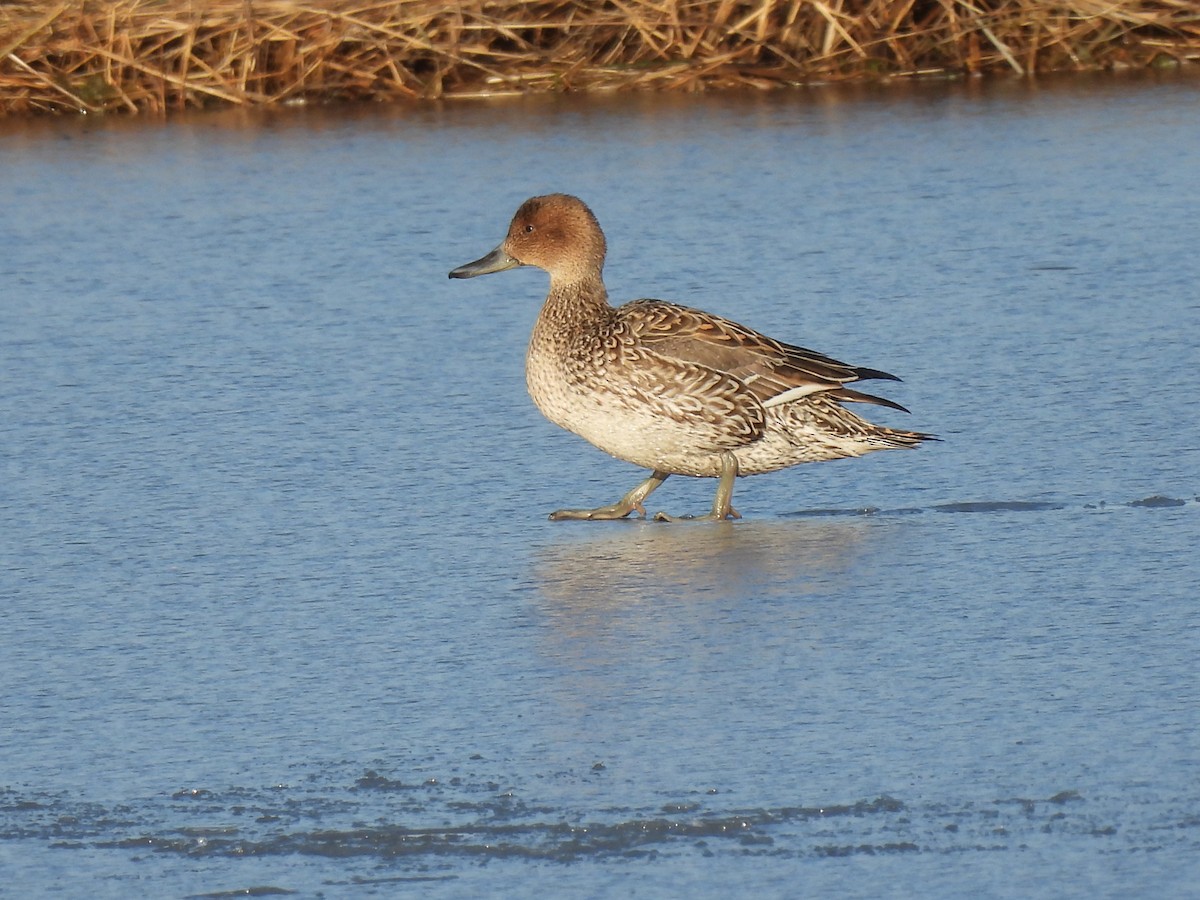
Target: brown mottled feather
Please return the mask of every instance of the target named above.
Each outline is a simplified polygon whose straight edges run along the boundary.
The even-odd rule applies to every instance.
[[[845,401],[873,403],[907,412],[902,406],[884,398],[844,388],[845,383],[866,379],[900,380],[895,376],[878,370],[852,366],[815,351],[781,342],[719,316],[665,301],[648,299],[631,302],[617,308],[618,319],[647,350],[667,358],[689,362],[726,373],[738,379],[761,404],[789,391],[795,391],[797,397],[823,391]]]

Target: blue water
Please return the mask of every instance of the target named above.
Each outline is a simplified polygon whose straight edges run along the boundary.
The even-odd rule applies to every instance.
[[[1191,897],[1200,883],[1200,417],[1199,83],[1165,77],[963,84],[686,97],[637,96],[190,117],[162,123],[111,118],[0,123],[0,698],[0,894],[16,896],[504,896]],[[458,283],[445,273],[494,247],[523,198],[554,189],[587,199],[609,235],[608,286],[617,300],[653,295],[711,309],[783,339],[904,377],[887,393],[914,413],[872,412],[886,424],[938,433],[944,442],[738,481],[736,524],[546,522],[551,509],[612,502],[644,476],[542,420],[524,393],[523,352],[547,280],[529,269]],[[674,513],[706,511],[715,482],[671,478],[651,504]]]

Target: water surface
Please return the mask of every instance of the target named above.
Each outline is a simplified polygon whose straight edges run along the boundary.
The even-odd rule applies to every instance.
[[[1195,197],[1200,195],[1200,84],[1167,77],[683,97],[641,96],[183,118],[169,122],[62,120],[0,125],[0,188],[8,199],[0,255],[0,690],[0,867],[14,896],[211,896],[266,889],[306,896],[529,896],[824,894],[847,896],[1187,896],[1200,881],[1200,692],[1197,688],[1200,423],[1190,407],[1200,388]],[[547,523],[552,508],[611,502],[643,476],[542,420],[524,393],[522,356],[546,277],[530,269],[452,283],[445,272],[492,249],[524,197],[556,189],[584,196],[607,229],[612,295],[683,300],[851,362],[901,374],[888,393],[914,414],[874,411],[880,422],[938,432],[944,443],[739,481],[737,524]],[[672,513],[707,510],[715,482],[672,478],[652,499]]]

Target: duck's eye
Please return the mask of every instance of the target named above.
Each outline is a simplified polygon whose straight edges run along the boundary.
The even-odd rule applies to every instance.
[[[524,233],[529,234],[533,233],[535,229],[532,224],[527,224],[524,229]]]

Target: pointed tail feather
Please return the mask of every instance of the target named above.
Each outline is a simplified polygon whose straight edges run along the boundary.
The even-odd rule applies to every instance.
[[[867,403],[883,406],[907,413],[911,412],[902,405],[888,399],[843,387],[828,391],[829,396],[840,401]]]
[[[885,371],[864,367],[857,367],[853,370],[858,379],[863,380],[881,380],[902,381],[901,378]]]

